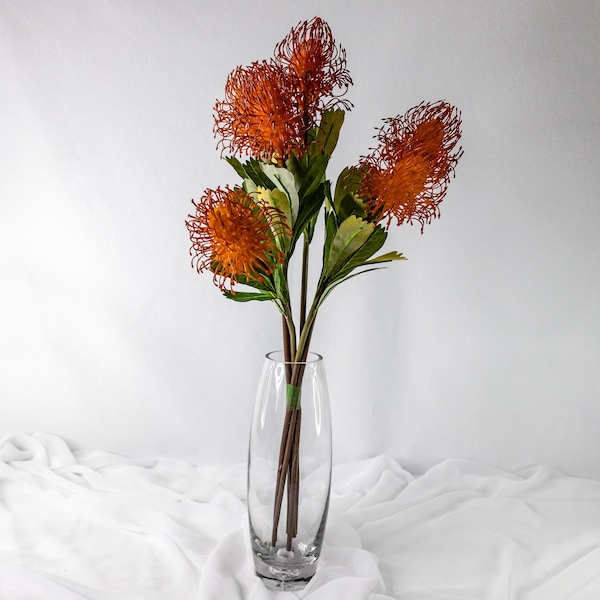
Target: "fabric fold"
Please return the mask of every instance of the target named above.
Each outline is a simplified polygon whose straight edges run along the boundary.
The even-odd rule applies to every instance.
[[[245,464],[221,468],[162,458],[131,458],[100,450],[72,451],[63,439],[47,433],[7,435],[0,440],[0,599],[5,600],[223,600],[332,600],[595,600],[600,597],[600,481],[571,477],[541,465],[514,474],[464,460],[445,460],[417,476],[405,471],[397,460],[387,456],[334,466],[329,522],[319,570],[303,592],[269,592],[253,574],[245,501]]]

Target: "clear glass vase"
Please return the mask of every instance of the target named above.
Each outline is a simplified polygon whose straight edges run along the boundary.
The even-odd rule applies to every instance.
[[[330,496],[332,438],[329,401],[323,358],[311,352],[304,363],[285,363],[282,351],[267,354],[258,390],[250,434],[248,466],[248,510],[252,552],[256,573],[269,589],[290,590],[302,589],[315,574],[323,542]]]

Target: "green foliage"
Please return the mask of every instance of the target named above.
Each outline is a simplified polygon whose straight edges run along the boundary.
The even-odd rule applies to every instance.
[[[263,171],[261,162],[252,158],[247,161],[246,164],[242,164],[239,160],[233,157],[227,157],[223,159],[231,165],[242,179],[250,179],[257,186],[265,187],[269,189],[274,189],[275,185]]]
[[[326,179],[326,170],[328,161],[328,157],[322,154],[318,154],[310,160],[308,168],[304,174],[298,193],[301,201],[307,197],[312,195],[316,190]]]
[[[272,276],[265,276],[262,281],[254,280],[246,278],[243,274],[238,274],[237,279],[238,283],[250,287],[254,288],[262,292],[269,293],[276,297],[277,293],[276,286]]]
[[[364,245],[371,235],[375,227],[375,225],[351,214],[337,229],[331,242],[324,266],[323,272],[326,276],[334,274]]]
[[[333,205],[337,218],[339,224],[352,215],[366,218],[365,207],[358,194],[362,180],[362,171],[354,166],[350,168],[345,168],[340,174],[336,183]]]
[[[324,191],[325,187],[322,183],[311,195],[303,198],[300,208],[300,211],[294,229],[292,248],[295,243],[305,231],[308,226],[309,228],[317,216],[323,204],[325,196]]]
[[[300,200],[298,192],[296,180],[292,172],[285,168],[276,166],[271,164],[261,163],[261,168],[263,172],[274,186],[287,197],[289,209],[284,212],[291,212],[290,228],[294,224],[298,216],[299,206]]]
[[[371,220],[359,195],[364,173],[359,167],[348,167],[342,170],[337,180],[333,197],[326,173],[329,160],[338,142],[345,115],[344,110],[329,110],[324,112],[320,123],[307,133],[307,151],[299,155],[292,152],[283,166],[250,158],[245,164],[232,156],[225,159],[242,179],[245,192],[255,196],[258,202],[266,202],[280,210],[293,231],[291,239],[283,240],[276,236],[278,245],[286,252],[286,261],[261,281],[244,281],[243,277],[238,278],[239,282],[255,288],[255,292],[225,292],[226,297],[239,302],[274,300],[283,314],[290,302],[287,278],[287,265],[295,249],[297,241],[304,235],[310,244],[314,234],[317,217],[324,206],[325,232],[323,251],[323,264],[313,306],[316,310],[335,287],[353,277],[376,269],[388,262],[405,259],[403,255],[394,251],[374,257],[387,240],[386,229]]]
[[[316,130],[315,140],[316,144],[314,146],[316,152],[320,152],[329,158],[333,154],[339,138],[341,128],[343,124],[345,115],[344,111],[338,109],[325,111],[323,115],[320,123]]]
[[[340,284],[358,275],[375,270],[385,263],[406,258],[401,254],[394,251],[372,258],[375,253],[382,247],[386,240],[387,236],[385,229],[354,215],[348,216],[338,228],[336,215],[332,211],[327,215],[325,227],[324,263],[319,286],[322,291],[322,296],[318,301],[319,307],[331,291]],[[358,268],[363,270],[355,272]]]
[[[252,292],[234,291],[236,292],[226,290],[222,293],[228,298],[237,302],[262,301],[271,301],[276,299],[275,295],[271,293]]]
[[[363,265],[389,262],[397,260],[406,260],[406,258],[403,254],[396,251],[392,251],[385,254],[364,262]]]

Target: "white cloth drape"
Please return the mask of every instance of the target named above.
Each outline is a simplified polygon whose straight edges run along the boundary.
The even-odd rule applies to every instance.
[[[569,477],[543,466],[512,474],[467,461],[446,460],[417,477],[403,470],[398,462],[386,456],[334,467],[332,497],[326,543],[317,575],[303,592],[269,592],[253,574],[246,525],[244,464],[224,470],[165,459],[132,459],[102,451],[71,451],[63,440],[51,434],[11,435],[0,439],[0,600],[290,600],[297,597],[308,600],[598,600],[600,596],[600,481]]]

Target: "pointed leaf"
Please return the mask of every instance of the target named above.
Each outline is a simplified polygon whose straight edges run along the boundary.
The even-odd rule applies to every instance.
[[[351,256],[367,241],[373,232],[375,225],[355,216],[350,216],[344,221],[340,225],[331,244],[325,265],[325,272],[329,274],[334,274],[346,261]]]
[[[334,199],[334,209],[337,214],[340,210],[340,205],[349,194],[352,199],[360,187],[362,179],[362,174],[360,169],[356,167],[347,167],[339,175],[336,183]]]
[[[274,284],[272,280],[272,276],[266,276],[261,282],[254,280],[248,279],[242,274],[237,274],[236,277],[238,283],[244,285],[254,288],[258,290],[273,294],[275,293],[275,288]],[[218,265],[214,261],[213,265]]]
[[[251,195],[257,192],[258,187],[254,181],[247,177],[245,177],[242,186],[244,190],[247,194]]]
[[[335,214],[331,211],[325,215],[325,237],[323,255],[323,260],[325,264],[326,259],[329,254],[332,242],[335,236],[337,229]]]
[[[335,210],[338,222],[340,223],[350,216],[354,215],[362,218],[366,217],[364,204],[352,195],[347,193],[338,204],[336,210]]]
[[[245,165],[234,157],[226,157],[224,160],[229,163],[242,178],[251,180],[258,186],[266,187],[272,189],[275,185],[265,175],[260,167],[260,162],[255,159],[249,159]]]
[[[286,167],[294,176],[297,182],[301,181],[303,177],[303,169],[298,158],[295,153],[292,152],[285,162]]]
[[[229,163],[240,176],[244,179],[248,177],[244,167],[238,159],[234,157],[225,157],[224,160]]]
[[[321,186],[316,189],[314,193],[302,199],[298,216],[298,218],[294,226],[294,234],[293,245],[297,241],[313,218],[315,218],[324,202],[325,196],[324,191],[325,187],[322,183]]]
[[[377,226],[373,231],[366,242],[352,255],[348,257],[346,261],[341,265],[339,265],[335,273],[333,273],[333,278],[337,279],[345,277],[354,270],[359,267],[364,266],[369,259],[383,246],[387,238],[387,232],[381,226]]]
[[[364,262],[363,264],[367,265],[368,264],[372,264],[388,262],[396,260],[408,260],[403,254],[396,251],[391,251],[391,252],[384,254]]]
[[[251,179],[259,186],[268,187],[266,188],[273,189],[276,184],[264,173],[263,166],[267,164],[252,158],[246,163],[246,171]]]
[[[223,294],[226,297],[237,302],[262,301],[272,300],[276,299],[274,295],[269,293],[253,292],[244,292],[224,290]]]
[[[315,191],[325,180],[325,176],[327,164],[327,159],[321,153],[312,158],[301,184],[298,194],[301,200],[315,192]]]
[[[344,121],[345,113],[343,110],[328,110],[324,112],[319,125],[317,129],[316,136],[317,147],[327,156],[331,156],[338,142],[340,131]]]
[[[285,168],[260,162],[262,171],[268,178],[274,186],[288,196],[291,210],[292,224],[297,220],[299,208],[299,200],[298,191],[296,187],[296,181],[292,172]]]

